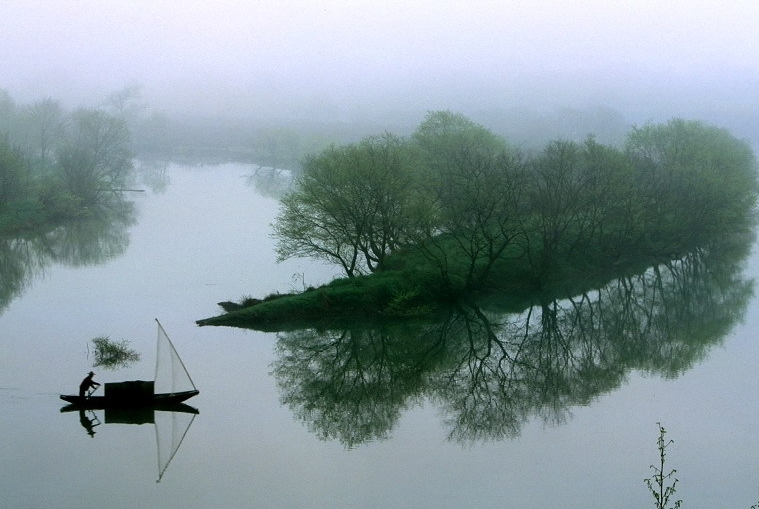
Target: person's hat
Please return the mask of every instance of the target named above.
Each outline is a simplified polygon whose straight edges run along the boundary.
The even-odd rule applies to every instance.
[[[91,375],[94,375],[94,372],[91,371],[87,374]]]

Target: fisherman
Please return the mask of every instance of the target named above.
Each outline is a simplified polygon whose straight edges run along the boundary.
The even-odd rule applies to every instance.
[[[100,383],[93,381],[94,372],[90,371],[86,377],[81,381],[79,388],[79,396],[84,397],[87,390],[91,388],[95,388],[100,386]]]

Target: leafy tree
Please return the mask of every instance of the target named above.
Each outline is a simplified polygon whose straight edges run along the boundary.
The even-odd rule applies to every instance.
[[[145,107],[141,100],[142,96],[141,90],[141,86],[136,84],[132,84],[110,94],[106,99],[104,103],[104,107],[115,116],[129,125],[138,119],[142,111]]]
[[[413,226],[411,210],[415,204],[413,180],[414,153],[403,139],[389,134],[367,138],[357,144],[338,147],[333,146],[306,160],[303,172],[295,181],[294,189],[283,198],[279,214],[273,226],[273,236],[277,241],[277,252],[280,261],[295,256],[311,256],[338,263],[349,277],[369,271],[375,271],[382,268],[389,253],[403,244]]]
[[[58,150],[58,163],[61,169],[63,180],[69,190],[83,200],[85,204],[92,204],[99,200],[104,194],[122,186],[132,166],[132,156],[129,131],[124,121],[101,110],[80,109],[73,113],[71,131],[67,143]]]
[[[668,237],[661,233],[663,226],[656,223],[651,211],[651,196],[656,193],[656,186],[648,181],[637,168],[629,153],[614,147],[600,144],[592,136],[582,143],[560,140],[551,142],[530,160],[525,194],[527,198],[521,219],[524,235],[520,237],[529,265],[533,282],[539,286],[570,274],[641,256],[658,256],[669,253],[651,239]]]
[[[424,197],[430,201],[431,212],[426,215],[427,227],[417,230],[424,236],[417,239],[417,248],[440,269],[451,290],[469,289],[484,282],[493,266],[518,234],[516,223],[524,179],[521,157],[509,149],[505,141],[481,126],[461,115],[445,111],[430,112],[412,137],[423,155],[426,173],[423,181]]]
[[[7,136],[12,128],[16,112],[16,105],[8,91],[4,89],[0,88],[0,136],[5,135]]]
[[[104,190],[103,183],[99,177],[96,161],[93,153],[77,146],[68,145],[59,149],[57,160],[59,175],[69,193],[81,199],[83,204],[90,205],[97,203]]]
[[[14,199],[18,199],[27,193],[25,188],[26,162],[21,153],[13,147],[2,137],[0,137],[0,210]]]
[[[640,245],[643,239],[637,221],[645,206],[635,192],[634,171],[624,152],[614,147],[598,143],[594,137],[588,137],[582,146],[583,167],[582,192],[588,197],[584,200],[587,206],[585,227],[581,232],[581,239],[590,250],[594,244],[598,252],[605,253],[609,259],[617,262],[622,258],[631,256],[636,247]]]
[[[463,115],[447,111],[428,112],[425,118],[412,135],[412,140],[424,151],[426,164],[435,171],[444,172],[446,167],[457,162],[450,160],[462,152],[490,155],[499,153],[508,149],[508,145],[504,139],[494,134],[483,126],[474,122]]]
[[[639,198],[647,204],[646,213],[641,217],[644,229],[654,233],[653,240],[663,250],[696,244],[712,235],[746,223],[742,219],[750,214],[756,202],[757,182],[757,162],[748,144],[735,138],[727,131],[695,121],[674,119],[664,124],[649,124],[633,130],[628,137],[626,147],[629,156],[636,169]]]
[[[561,261],[578,254],[575,259],[592,254],[597,256],[600,248],[607,248],[612,259],[620,256],[629,244],[627,239],[635,236],[635,226],[629,219],[635,216],[635,205],[629,167],[622,153],[612,148],[598,144],[592,137],[581,143],[559,140],[551,142],[531,160],[526,195],[527,206],[521,218],[525,244],[524,248],[535,282],[540,285],[561,269]]]
[[[31,154],[40,164],[43,169],[48,166],[51,154],[64,135],[65,117],[63,110],[59,102],[50,98],[34,102],[23,110],[23,116],[26,129],[26,142]]]
[[[284,198],[274,229],[279,260],[295,256],[313,256],[338,263],[349,276],[388,268],[388,255],[402,247],[413,255],[394,258],[391,267],[396,269],[411,261],[437,268],[452,295],[480,288],[494,282],[493,273],[508,275],[509,266],[526,259],[527,269],[519,273],[538,287],[640,256],[674,259],[705,243],[713,234],[745,230],[757,199],[756,160],[747,145],[721,129],[676,119],[666,124],[645,126],[632,131],[623,150],[601,144],[591,137],[582,142],[556,140],[527,160],[501,138],[465,116],[447,111],[429,112],[408,141],[388,134],[351,145],[334,146],[308,158],[292,192]]]
[[[0,227],[5,231],[35,228],[49,221],[81,216],[83,206],[101,204],[109,194],[115,198],[132,168],[132,156],[129,131],[123,119],[110,114],[101,109],[81,109],[71,112],[64,111],[59,102],[50,98],[37,101],[28,105],[15,105],[7,92],[0,90],[0,132],[0,160],[0,210]],[[110,205],[119,206],[119,199],[111,200]]]

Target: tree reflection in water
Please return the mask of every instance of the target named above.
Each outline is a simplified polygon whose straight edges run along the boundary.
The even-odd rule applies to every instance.
[[[124,253],[129,243],[128,228],[135,224],[136,220],[133,202],[115,197],[107,206],[96,210],[91,210],[87,217],[58,226],[52,230],[30,233],[14,237],[0,237],[0,313],[14,299],[19,296],[34,279],[44,273],[45,268],[53,264],[59,264],[74,267],[101,264]]]
[[[672,379],[690,368],[716,346],[742,318],[753,291],[753,281],[744,278],[742,269],[754,237],[748,236],[737,241],[714,243],[679,259],[615,279],[598,289],[571,292],[573,296],[561,300],[536,297],[519,313],[500,312],[497,300],[461,305],[440,322],[389,324],[372,328],[355,327],[342,330],[301,330],[279,333],[274,371],[284,402],[320,438],[341,441],[347,448],[388,437],[403,411],[427,398],[442,409],[451,440],[462,442],[516,438],[525,422],[536,417],[554,425],[566,422],[573,406],[585,405],[622,384],[631,369]]]

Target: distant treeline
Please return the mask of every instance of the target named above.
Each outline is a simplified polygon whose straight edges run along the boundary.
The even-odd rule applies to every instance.
[[[114,107],[83,108],[67,111],[55,99],[44,99],[28,104],[16,104],[6,91],[0,90],[0,233],[14,232],[35,228],[43,224],[80,216],[96,206],[103,204],[122,189],[132,167],[133,154],[130,143],[130,133],[125,120]]]
[[[142,102],[140,86],[129,86],[108,96],[102,103],[103,107],[125,120],[132,134],[132,144],[136,157],[143,160],[168,160],[191,163],[243,162],[268,167],[298,171],[308,155],[334,144],[354,143],[374,133],[387,131],[402,135],[410,135],[424,115],[424,111],[373,106],[347,114],[336,112],[333,117],[306,111],[299,115],[292,113],[281,118],[262,117],[255,112],[221,115],[170,112],[148,106]],[[551,139],[581,140],[594,132],[601,143],[617,144],[623,142],[629,123],[620,112],[607,107],[559,108],[542,112],[517,107],[476,112],[472,117],[514,144],[527,150],[537,149]]]
[[[300,170],[306,157],[333,144],[353,143],[374,133],[387,131],[402,135],[410,135],[423,116],[425,112],[389,111],[373,116],[369,114],[349,120],[297,118],[287,120],[259,118],[254,114],[244,117],[201,116],[154,111],[134,118],[129,122],[136,154],[140,159],[165,159],[195,163],[244,162],[277,169]],[[630,124],[622,114],[609,108],[599,107],[579,110],[567,108],[541,113],[521,108],[480,112],[472,117],[525,150],[537,150],[550,139],[582,140],[592,133],[597,133],[598,142],[613,144],[622,143]]]

